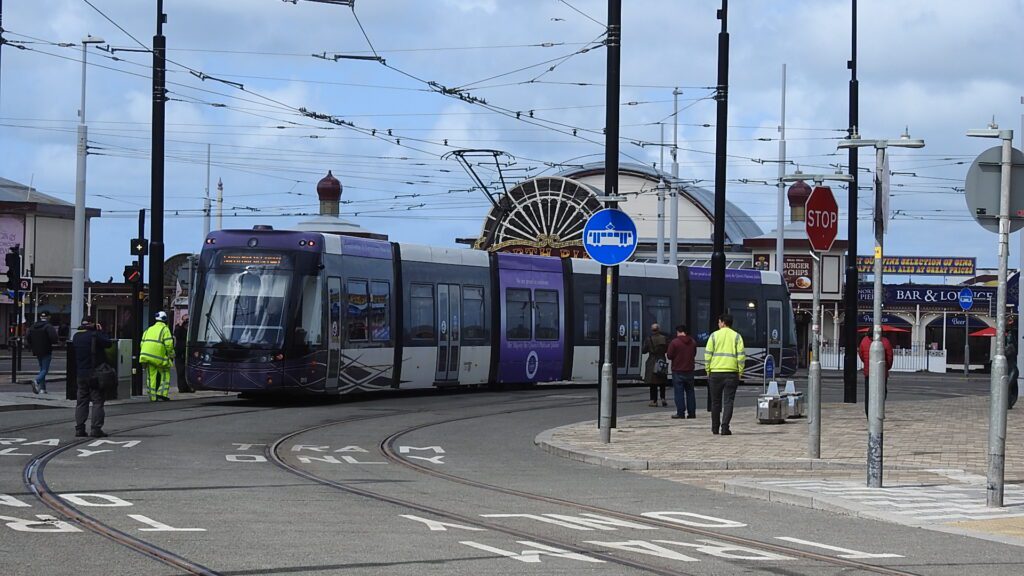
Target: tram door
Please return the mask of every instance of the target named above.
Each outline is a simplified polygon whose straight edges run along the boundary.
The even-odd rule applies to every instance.
[[[640,376],[641,349],[643,337],[642,316],[642,297],[638,294],[619,294],[618,309],[617,338],[617,376]]]
[[[328,277],[328,297],[329,323],[327,381],[324,387],[328,390],[337,389],[341,348],[341,318],[342,302],[341,277]]]
[[[773,356],[777,373],[781,368],[783,343],[785,332],[783,322],[783,309],[782,302],[777,300],[767,300],[767,353]]]
[[[438,349],[437,365],[435,381],[458,381],[460,354],[460,314],[461,292],[459,285],[451,284],[439,284],[437,288],[438,292],[438,321],[437,325]]]

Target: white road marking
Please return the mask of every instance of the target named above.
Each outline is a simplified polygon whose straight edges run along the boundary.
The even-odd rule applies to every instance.
[[[849,559],[864,559],[887,558],[902,558],[902,555],[891,553],[870,553],[839,547],[791,537],[775,537],[777,539],[789,542],[823,549],[835,552],[841,552],[837,557]]]
[[[462,541],[461,544],[526,563],[541,563],[541,555],[593,563],[605,563],[599,559],[590,557],[534,542],[528,541],[516,541],[521,545],[533,547],[518,553],[470,541]]]
[[[127,516],[151,527],[149,528],[139,528],[139,531],[182,532],[203,532],[207,529],[199,528],[176,528],[142,515],[130,514]]]
[[[106,494],[92,493],[72,493],[68,494],[59,494],[60,497],[72,503],[80,506],[93,507],[125,507],[132,506],[133,504],[118,497]]]
[[[448,528],[458,529],[470,531],[485,531],[485,529],[481,528],[452,523],[436,521],[419,517],[414,515],[399,515],[401,517],[420,522],[424,524],[432,531],[447,531]]]

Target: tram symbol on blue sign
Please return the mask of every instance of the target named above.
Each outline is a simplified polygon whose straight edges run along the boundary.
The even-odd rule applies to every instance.
[[[767,379],[773,379],[775,376],[775,364],[773,356],[769,354],[765,359],[764,364],[764,374]]]
[[[592,259],[606,266],[615,266],[629,259],[637,248],[638,238],[636,225],[627,214],[617,209],[603,209],[592,215],[588,220],[583,231],[583,242],[585,250]]]
[[[974,299],[972,290],[969,288],[963,288],[959,293],[958,300],[962,310],[966,311],[971,309],[973,305],[973,299]]]

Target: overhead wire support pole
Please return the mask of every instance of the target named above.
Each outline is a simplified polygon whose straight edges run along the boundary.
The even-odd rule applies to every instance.
[[[166,89],[166,39],[163,34],[163,25],[167,19],[163,11],[163,0],[157,0],[157,25],[156,34],[153,38],[153,83],[152,106],[151,185],[151,217],[150,232],[151,236],[150,251],[150,306],[153,311],[161,310],[164,305],[163,298],[164,292],[164,155]]]
[[[883,432],[887,366],[886,353],[882,338],[883,274],[884,240],[888,219],[888,162],[886,158],[887,149],[891,147],[922,148],[926,145],[922,139],[911,139],[908,131],[896,140],[877,140],[863,139],[855,131],[852,137],[839,142],[838,148],[855,149],[861,147],[873,147],[876,152],[876,161],[874,183],[874,234],[873,273],[874,277],[872,341],[869,348],[867,401],[868,417],[867,487],[882,488],[884,455],[884,436]],[[847,350],[857,346],[855,340],[847,340]],[[847,317],[847,324],[856,324],[855,317]],[[851,193],[856,188],[851,181]]]
[[[204,241],[209,236],[210,232],[211,206],[210,191],[210,178],[211,156],[211,146],[208,142],[207,146],[206,181],[203,212],[203,220],[204,228],[203,237]]]
[[[670,188],[670,248],[669,263],[674,266],[678,266],[678,220],[679,198],[678,180],[679,176],[678,155],[678,116],[679,112],[678,97],[681,92],[677,87],[673,91],[674,112],[673,117],[673,143],[671,151],[672,159],[672,171],[673,181]]]
[[[856,344],[857,338],[858,288],[857,254],[858,248],[857,221],[858,197],[858,149],[851,148],[848,155],[849,175],[853,178],[849,188],[847,213],[848,223],[848,240],[844,300],[844,334],[845,342],[843,375],[844,379],[843,396],[845,403],[857,403],[857,353]],[[854,138],[857,131],[859,105],[857,71],[857,0],[852,0],[852,57],[847,63],[852,75],[849,84],[849,121],[848,138]]]
[[[665,239],[665,179],[661,177],[658,184],[657,191],[657,238],[656,261],[659,265],[665,263],[664,247]],[[664,174],[664,157],[665,141],[664,134],[664,124],[659,121],[660,135],[660,151],[659,172]]]
[[[619,111],[621,23],[622,0],[608,0],[607,62],[605,148],[605,172],[604,195],[607,199],[618,197],[619,161]],[[614,425],[616,396],[615,389],[615,346],[613,325],[617,315],[617,298],[618,266],[602,266],[602,276],[604,283],[604,330],[603,355],[600,373],[599,425],[601,441],[608,444],[611,440],[611,429]],[[606,201],[606,208],[617,208],[617,201]]]
[[[786,156],[785,122],[786,100],[786,66],[784,62],[782,69],[781,112],[781,118],[779,128],[780,137],[779,144],[779,161],[778,172],[779,176],[777,206],[777,219],[776,256],[775,271],[781,275],[783,273],[785,226],[784,219],[785,207],[785,185],[783,178],[785,174]],[[777,361],[781,363],[781,357]]]
[[[727,31],[728,13],[728,0],[722,0],[722,7],[718,12],[718,18],[721,22],[721,30],[718,36],[718,74],[716,96],[717,106],[715,174],[713,249],[711,260],[711,307],[708,330],[714,331],[717,327],[717,319],[724,311],[725,269],[726,265],[724,249],[725,235],[727,147],[728,91],[729,56],[729,35]]]

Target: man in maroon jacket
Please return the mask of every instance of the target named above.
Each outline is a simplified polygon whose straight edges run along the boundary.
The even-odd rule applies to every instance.
[[[865,387],[865,401],[864,406],[866,416],[868,415],[869,397],[870,348],[873,338],[869,335],[865,335],[860,342],[858,350],[859,356],[863,364],[863,368]],[[893,348],[889,340],[885,336],[881,336],[881,342],[884,348],[886,368],[885,369],[885,380],[883,392],[883,398],[887,398],[887,385],[889,377],[889,372],[894,364],[894,357]]]
[[[696,418],[696,405],[694,385],[694,364],[696,352],[696,341],[687,334],[687,327],[679,324],[676,328],[676,337],[669,345],[666,355],[671,362],[671,366],[676,413],[671,418]]]

